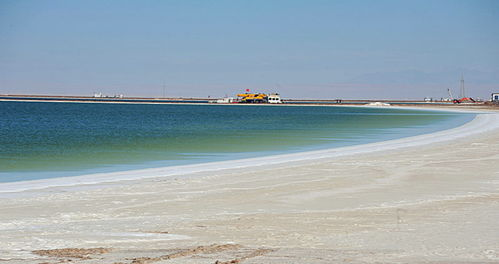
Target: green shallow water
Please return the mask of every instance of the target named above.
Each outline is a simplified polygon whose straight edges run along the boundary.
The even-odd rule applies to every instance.
[[[150,167],[175,165],[224,160],[353,145],[398,138],[432,132],[457,126],[471,120],[474,115],[455,113],[377,108],[307,106],[253,106],[231,105],[165,105],[143,104],[116,104],[0,102],[0,182],[75,175],[103,171],[111,171]]]

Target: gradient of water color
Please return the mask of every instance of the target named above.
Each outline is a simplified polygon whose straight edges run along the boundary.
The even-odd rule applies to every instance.
[[[0,182],[6,182],[78,175],[90,173],[187,164],[252,157],[353,145],[417,135],[455,127],[470,121],[475,115],[449,112],[372,108],[308,106],[204,105],[114,104],[82,103],[50,103],[0,102]]]

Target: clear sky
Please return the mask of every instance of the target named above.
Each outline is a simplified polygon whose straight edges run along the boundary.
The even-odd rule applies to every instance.
[[[285,98],[398,98],[447,97],[447,88],[458,94],[460,77],[463,72],[468,96],[488,98],[491,92],[499,92],[499,1],[461,0],[376,1],[290,0],[225,0],[103,1],[99,0],[65,1],[46,1],[0,0],[0,94],[60,94],[91,95],[96,92],[129,96],[163,96],[163,84],[168,96],[217,97],[234,94],[248,88],[254,91],[270,92],[277,91]]]

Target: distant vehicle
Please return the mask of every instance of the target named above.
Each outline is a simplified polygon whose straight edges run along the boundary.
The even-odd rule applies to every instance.
[[[235,102],[235,99],[232,97],[227,97],[219,99],[218,99],[214,102],[217,103],[226,104]]]
[[[243,103],[266,103],[267,101],[267,95],[262,93],[244,93],[240,94],[237,94],[238,97],[240,97],[240,102]]]
[[[268,94],[262,93],[251,93],[249,89],[248,90],[247,88],[245,93],[237,94],[238,99],[237,102],[242,103],[261,103],[278,104],[283,103],[279,94],[277,93],[272,93]]]
[[[282,101],[279,94],[275,93],[268,95],[267,100],[268,103],[273,104],[278,104],[282,103]]]
[[[463,97],[465,98],[458,99],[454,99],[453,102],[455,104],[469,104],[476,103],[476,100],[472,99],[474,98],[467,97]]]

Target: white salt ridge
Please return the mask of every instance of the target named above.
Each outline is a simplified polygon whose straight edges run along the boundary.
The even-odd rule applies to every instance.
[[[363,154],[381,151],[393,150],[455,140],[461,138],[490,131],[499,128],[499,113],[482,113],[477,114],[473,120],[461,126],[455,128],[428,134],[398,139],[360,145],[322,150],[278,155],[244,159],[188,165],[166,167],[124,171],[120,172],[100,173],[78,176],[16,182],[0,183],[0,193],[14,193],[24,191],[42,189],[53,187],[73,186],[94,184],[151,178],[181,176],[202,172],[210,172],[231,169],[239,169],[258,166],[265,166],[330,158],[359,154]]]

